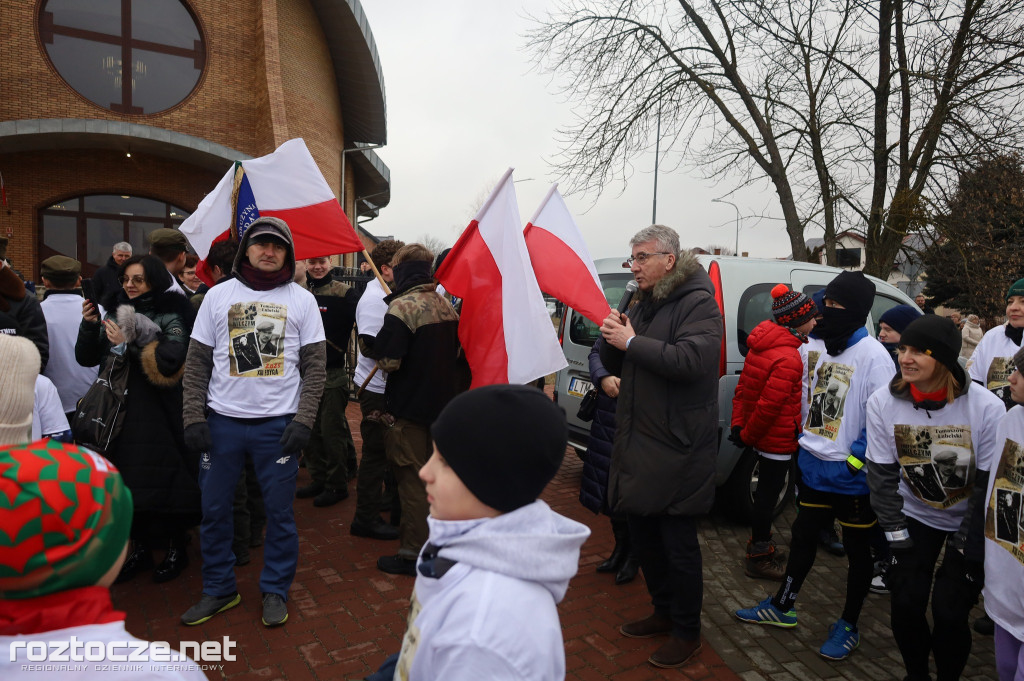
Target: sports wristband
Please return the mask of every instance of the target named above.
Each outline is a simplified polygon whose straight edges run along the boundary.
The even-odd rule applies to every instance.
[[[909,530],[905,528],[891,532],[888,531],[884,532],[886,540],[890,543],[910,540]]]
[[[864,465],[864,462],[852,454],[846,459],[846,463],[852,467],[858,470],[862,469]]]

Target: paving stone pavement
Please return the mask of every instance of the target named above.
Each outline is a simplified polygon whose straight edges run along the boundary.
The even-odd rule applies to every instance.
[[[828,679],[902,679],[902,665],[888,627],[888,597],[871,595],[864,613],[862,647],[845,663],[828,663],[815,654],[829,623],[839,615],[846,560],[821,553],[798,603],[800,626],[788,631],[739,623],[731,616],[734,609],[751,605],[773,589],[773,583],[745,578],[740,564],[748,530],[713,514],[701,522],[705,583],[704,646],[695,663],[681,670],[659,670],[645,662],[659,641],[627,639],[616,630],[621,623],[650,614],[649,599],[641,578],[617,588],[609,575],[597,575],[593,568],[609,554],[614,543],[608,521],[585,510],[577,501],[582,462],[570,451],[561,470],[542,496],[554,509],[587,525],[594,531],[581,552],[580,571],[559,608],[566,648],[567,678],[580,681],[677,679],[737,681]],[[146,574],[113,588],[115,606],[127,612],[128,631],[145,639],[170,641],[174,648],[182,640],[221,640],[226,635],[236,642],[237,660],[206,670],[209,679],[361,679],[400,647],[413,579],[383,574],[374,567],[377,557],[395,552],[398,544],[353,537],[347,532],[355,509],[354,484],[349,484],[354,496],[330,508],[314,508],[310,500],[295,500],[301,558],[289,602],[289,620],[285,626],[269,630],[260,624],[259,574],[263,549],[253,549],[251,564],[236,569],[242,604],[193,629],[180,624],[178,618],[202,593],[197,540],[188,549],[193,563],[177,581],[155,585]],[[995,679],[991,639],[975,635],[975,646],[965,679]],[[795,511],[788,509],[779,519],[780,544],[785,544]],[[359,449],[357,404],[350,404],[347,414]],[[309,481],[304,467],[299,473],[299,486]]]

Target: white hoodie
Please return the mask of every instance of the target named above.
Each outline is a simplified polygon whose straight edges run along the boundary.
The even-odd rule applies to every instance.
[[[430,535],[427,545],[436,547],[439,558],[457,562],[439,578],[425,576],[419,568],[424,561],[421,554],[405,637],[394,677],[395,681],[461,681],[500,680],[561,681],[565,676],[564,644],[556,605],[564,598],[570,580],[577,572],[580,548],[591,532],[586,526],[555,513],[545,502],[538,501],[497,517],[462,521],[443,521],[428,517]]]

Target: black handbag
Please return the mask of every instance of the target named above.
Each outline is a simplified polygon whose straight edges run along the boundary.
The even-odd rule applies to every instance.
[[[99,453],[105,453],[111,443],[120,433],[125,419],[128,384],[129,359],[126,352],[123,356],[110,352],[110,359],[101,369],[96,379],[83,398],[79,402],[71,426],[72,434],[76,442]]]
[[[578,418],[583,421],[590,421],[594,418],[597,402],[597,388],[591,388],[582,398],[577,414]]]

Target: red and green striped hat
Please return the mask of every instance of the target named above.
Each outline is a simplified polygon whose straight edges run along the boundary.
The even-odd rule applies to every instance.
[[[115,467],[103,457],[84,448],[46,438],[32,443],[0,447],[0,599],[19,599],[35,597],[73,588],[95,585],[117,560],[127,541],[133,514],[132,497]]]

